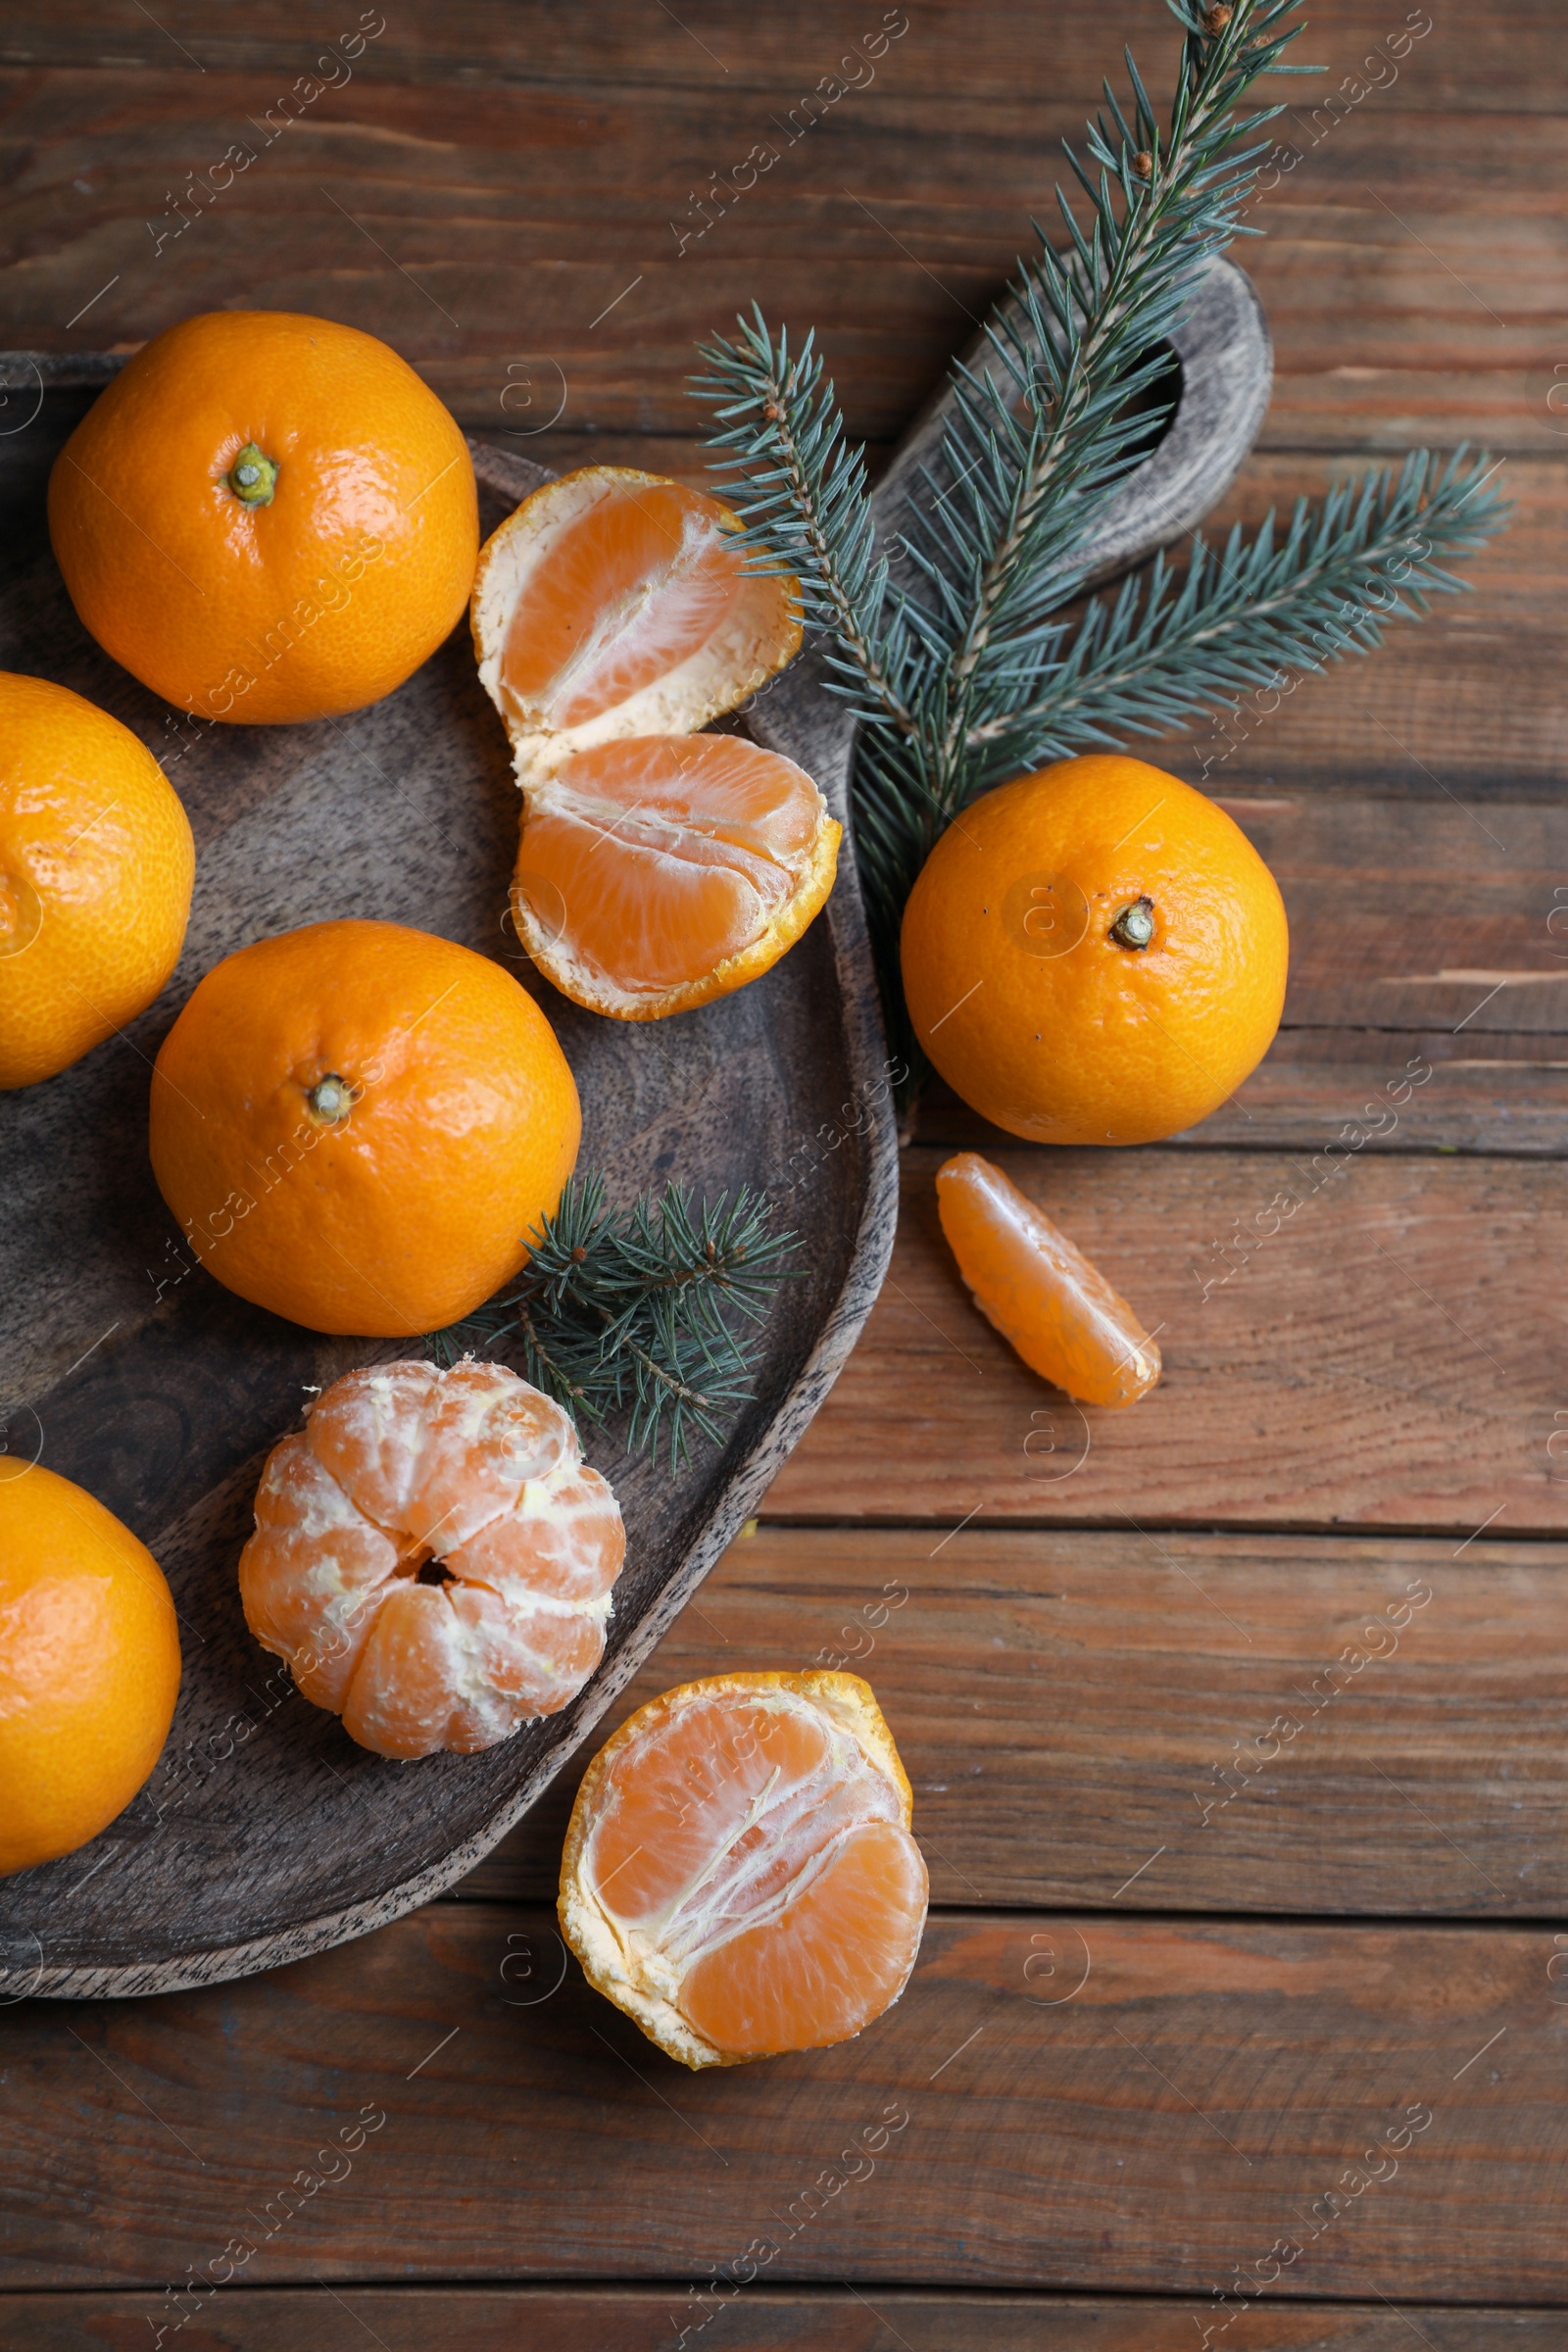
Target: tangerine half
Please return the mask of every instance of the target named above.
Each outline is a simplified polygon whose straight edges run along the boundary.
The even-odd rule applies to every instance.
[[[520,773],[591,745],[625,736],[693,732],[742,701],[794,657],[801,642],[799,589],[794,579],[752,572],[731,541],[740,519],[713,498],[670,479],[632,469],[594,466],[553,480],[527,498],[483,545],[474,578],[470,613],[480,678],[512,735]]]
[[[344,1375],[310,1407],[304,1432],[281,1440],[270,1455],[256,1498],[256,1528],[241,1556],[238,1581],[247,1623],[262,1645],[286,1660],[304,1696],[340,1716],[351,1738],[380,1755],[409,1760],[439,1750],[473,1752],[511,1737],[523,1721],[559,1711],[582,1688],[602,1656],[612,1587],[626,1550],[621,1515],[609,1482],[582,1461],[575,1428],[559,1406],[503,1365],[466,1359],[444,1372],[424,1361],[401,1361]]]
[[[803,933],[832,891],[841,832],[811,779],[791,760],[733,735],[618,739],[573,755],[524,786],[525,810],[511,903],[518,939],[563,994],[593,1010],[625,1019],[648,1020],[695,1007],[742,987],[771,966]]]
[[[849,1673],[762,1673],[719,1675],[670,1690],[634,1713],[592,1760],[576,1796],[564,1854],[559,1910],[564,1935],[591,1982],[667,2054],[694,2069],[833,2044],[856,2035],[900,1997],[915,1962],[928,1904],[927,1869],[909,1830],[912,1792],[869,1685]]]

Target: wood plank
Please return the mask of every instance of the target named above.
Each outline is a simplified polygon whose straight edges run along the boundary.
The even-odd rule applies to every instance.
[[[1398,1154],[1435,1152],[1555,1157],[1563,1155],[1568,1129],[1568,1060],[1543,1060],[1541,1037],[1488,1034],[1483,1054],[1456,1054],[1453,1035],[1434,1032],[1388,1033],[1370,1041],[1387,1052],[1379,1060],[1365,1059],[1369,1040],[1355,1030],[1301,1032],[1282,1031],[1262,1064],[1209,1119],[1170,1140],[1177,1148],[1316,1152],[1352,1120],[1361,1123],[1368,1137],[1364,1151]],[[987,1152],[1016,1148],[1016,1140],[970,1110],[938,1080],[918,1100],[911,1131],[917,1140],[948,1152],[967,1147]],[[1398,1112],[1398,1126],[1373,1133],[1390,1071],[1425,1062],[1434,1073]]]
[[[933,1178],[942,1155],[922,1146],[905,1152],[903,1215],[890,1275],[858,1348],[805,1441],[768,1494],[768,1516],[817,1522],[1011,1520],[1252,1527],[1443,1529],[1464,1539],[1493,1519],[1517,1538],[1568,1525],[1568,1496],[1546,1452],[1558,1397],[1568,1398],[1568,1344],[1542,1279],[1568,1246],[1568,1174],[1556,1163],[1327,1153],[1016,1151],[998,1159],[1107,1273],[1160,1337],[1165,1378],[1134,1410],[1119,1414],[1071,1406],[1028,1372],[972,1306],[939,1232]]]
[[[1478,1541],[1455,1559],[1452,1541],[1324,1540],[1115,1532],[986,1532],[983,1518],[966,1532],[761,1528],[733,1544],[603,1728],[669,1687],[717,1671],[843,1664],[870,1679],[902,1748],[936,1902],[955,1904],[1536,1917],[1568,1910],[1568,1721],[1559,1661],[1568,1642],[1568,1549]],[[466,1897],[554,1899],[574,1768],[456,1891]]]
[[[1558,462],[1509,457],[1495,485],[1516,503],[1510,526],[1490,547],[1457,565],[1476,592],[1436,600],[1431,617],[1418,625],[1395,624],[1372,659],[1349,658],[1283,692],[1260,691],[1246,699],[1237,718],[1206,722],[1152,748],[1146,756],[1173,767],[1213,796],[1264,801],[1298,790],[1414,799],[1444,820],[1440,836],[1471,851],[1478,884],[1526,837],[1527,820],[1516,820],[1513,839],[1501,804],[1555,803],[1568,760],[1568,728],[1559,685],[1567,653],[1560,592],[1564,534],[1568,526],[1568,467]],[[1255,451],[1208,527],[1255,526],[1271,508],[1287,515],[1294,501],[1358,469],[1346,462]],[[1549,906],[1551,885],[1564,879],[1560,843],[1553,841],[1548,871],[1535,871],[1536,890]],[[1470,895],[1455,893],[1446,909],[1447,926],[1471,919]]]
[[[51,36],[16,30],[19,55],[71,60],[0,78],[0,143],[11,162],[8,226],[0,251],[0,342],[56,348],[140,340],[184,314],[247,295],[262,306],[327,310],[387,336],[416,360],[466,423],[496,423],[511,366],[531,360],[563,384],[573,422],[683,430],[692,342],[759,295],[775,316],[819,328],[858,433],[896,434],[997,293],[1058,176],[1057,135],[1078,137],[1101,72],[1116,67],[1122,22],[1168,81],[1175,55],[1154,13],[1131,6],[1087,18],[1062,79],[1063,11],[923,9],[863,80],[812,120],[804,95],[841,89],[844,47],[876,30],[878,12],[834,8],[760,41],[747,19],[721,18],[701,37],[627,11],[619,79],[593,37],[560,29],[524,58],[497,8],[456,53],[450,33],[369,48],[330,88],[278,9],[268,62],[237,57],[221,38],[196,74],[211,22],[125,26],[77,48],[67,17]],[[1322,54],[1338,67],[1291,124],[1303,159],[1256,208],[1267,237],[1248,250],[1275,335],[1280,373],[1266,437],[1277,445],[1356,446],[1484,434],[1511,448],[1561,451],[1558,326],[1568,283],[1554,211],[1568,132],[1548,26],[1539,14],[1489,21],[1485,43],[1510,76],[1467,112],[1473,20],[1440,21],[1384,91],[1330,107],[1363,49],[1398,26],[1362,0],[1342,10]],[[733,184],[753,151],[775,156],[750,188]],[[286,129],[263,130],[292,91],[300,110]],[[233,143],[256,158],[234,176]]]
[[[1429,32],[1400,37],[1428,12],[1407,7],[1379,17],[1361,0],[1313,0],[1308,32],[1296,52],[1327,68],[1308,95],[1318,102],[1381,43],[1380,107],[1568,112],[1568,78],[1552,0],[1494,0],[1460,24],[1439,12]],[[1093,12],[1034,7],[1027,1],[920,0],[909,86],[938,96],[950,94],[956,78],[979,96],[1065,97],[1082,109],[1099,105],[1102,76],[1128,41],[1137,45],[1151,89],[1161,88],[1163,24],[1145,0],[1101,0]],[[800,82],[804,66],[875,28],[881,13],[851,0],[802,0],[785,16],[754,9],[746,0],[703,0],[696,37],[681,24],[657,22],[637,0],[601,0],[594,13],[591,49],[603,82],[631,81],[637,88],[700,88],[710,95]],[[192,0],[171,0],[154,24],[128,20],[115,0],[60,0],[48,10],[8,8],[0,64],[166,70],[175,61],[170,37],[190,43],[186,58],[209,72],[297,72],[310,45],[333,38],[317,30],[302,36],[293,0],[254,0],[241,17],[206,15]],[[471,0],[459,19],[439,0],[406,0],[353,63],[362,78],[432,82],[554,81],[582,74],[585,45],[581,23],[569,12],[540,11],[522,43],[508,0]]]
[[[662,2058],[568,1967],[555,1994],[521,2007],[517,1955],[550,1950],[545,1913],[451,1903],[245,1986],[93,2008],[25,2004],[6,2017],[5,2073],[12,2158],[0,2283],[15,2290],[181,2281],[238,2256],[250,2285],[403,2279],[421,2267],[460,2279],[693,2279],[752,2257],[774,2286],[798,2280],[958,2286],[1143,2290],[1197,2299],[1278,2267],[1265,2297],[1561,2302],[1568,2280],[1560,2223],[1568,2029],[1550,1930],[1225,1924],[1061,1915],[935,1915],[905,1999],[874,2030],[834,2051],[689,2077]]]
[[[870,2301],[857,2289],[745,2290],[735,2301],[698,2286],[628,2288],[368,2287],[348,2281],[340,2288],[227,2290],[199,2307],[201,2352],[343,2352],[368,2333],[389,2352],[676,2352],[711,2326],[723,2328],[713,2340],[733,2352],[1171,2352],[1205,2306],[1154,2298],[1099,2299],[976,2292],[956,2295],[879,2286]],[[1561,2352],[1563,2320],[1559,2311],[1317,2304],[1273,2310],[1237,2306],[1222,2340],[1228,2352],[1405,2352],[1413,2330],[1436,2352]],[[93,2352],[144,2342],[143,2327],[167,2322],[163,2295],[127,2292],[0,2297],[0,2331],[28,2352]]]

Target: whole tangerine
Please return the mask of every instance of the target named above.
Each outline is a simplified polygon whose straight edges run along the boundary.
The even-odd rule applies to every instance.
[[[137,1015],[159,995],[178,959],[189,912],[194,867],[194,839],[183,808],[153,756],[130,730],[77,694],[40,678],[0,672],[0,1088],[12,1090],[57,1074]]]
[[[921,1049],[963,1101],[999,1127],[1034,1141],[1069,1145],[1127,1145],[1162,1139],[1208,1116],[1257,1065],[1278,1029],[1287,979],[1288,927],[1276,881],[1228,813],[1174,775],[1119,754],[1072,758],[998,788],[969,806],[939,840],[908,898],[900,950],[906,1002]]]
[[[105,389],[63,448],[50,475],[49,519],[54,550],[78,616],[106,651],[158,695],[210,720],[273,723],[332,716],[375,701],[402,683],[442,642],[465,612],[478,554],[477,493],[466,442],[450,413],[401,357],[374,337],[334,321],[289,313],[226,311],[191,318],[151,340]]]
[[[574,1079],[545,1015],[506,969],[464,946],[396,923],[343,918],[262,939],[226,957],[202,979],[159,1052],[151,1089],[150,1151],[157,1182],[201,1263],[239,1297],[322,1333],[408,1337],[440,1328],[466,1316],[525,1264],[528,1238],[555,1209],[579,1148],[580,1108]]]
[[[129,1530],[81,1487],[46,1468],[8,1460],[0,1477],[0,1877],[75,1851],[122,1812],[152,1772],[172,1721],[181,1668],[175,1614],[169,1587],[156,1561]]]

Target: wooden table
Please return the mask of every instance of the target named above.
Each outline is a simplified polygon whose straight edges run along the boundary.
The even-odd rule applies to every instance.
[[[1568,2341],[1561,2158],[1568,2149],[1567,1379],[1560,1280],[1568,1230],[1568,696],[1562,601],[1568,382],[1568,66],[1557,0],[1416,8],[1316,0],[1301,53],[1328,63],[1283,125],[1295,149],[1247,250],[1276,340],[1275,402],[1231,506],[1248,517],[1408,442],[1490,442],[1520,506],[1512,532],[1473,567],[1479,593],[1241,724],[1152,751],[1225,800],[1277,870],[1293,923],[1293,989],[1278,1046],[1231,1111],[1158,1150],[1001,1154],[1162,1330],[1166,1381],[1134,1414],[1085,1419],[1026,1374],[968,1306],[936,1232],[932,1171],[975,1122],[934,1098],[906,1153],[906,1210],[886,1294],[821,1419],[634,1694],[711,1670],[857,1654],[903,1742],[936,1904],[917,1974],[890,2019],[845,2049],[694,2079],[669,2066],[556,1958],[548,1910],[567,1789],[448,1899],[364,1941],[265,1979],[143,2003],[17,2006],[0,2016],[1,2341],[35,2352],[180,2340],[197,2347],[843,2347],[845,2352],[1307,2347],[1541,2352]],[[886,446],[991,301],[1124,36],[1164,87],[1171,26],[1155,0],[907,0],[906,8],[612,0],[587,8],[390,0],[350,67],[353,7],[6,0],[4,345],[130,345],[191,310],[238,302],[327,312],[389,337],[468,424],[560,466],[609,458],[701,478],[684,379],[694,341],[751,299],[821,335],[856,430]],[[830,74],[858,81],[806,130],[800,101]],[[764,140],[780,160],[737,200],[734,170]],[[702,2282],[758,2269],[739,2306]],[[316,2152],[359,2127],[347,2170]],[[903,24],[866,75],[866,37]]]

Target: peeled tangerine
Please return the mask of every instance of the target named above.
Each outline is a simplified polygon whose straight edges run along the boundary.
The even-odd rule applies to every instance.
[[[1162,1369],[1159,1349],[1128,1304],[1082,1252],[997,1168],[977,1152],[960,1152],[944,1164],[936,1179],[941,1223],[961,1274],[981,1310],[1031,1368],[1080,1401],[1113,1407],[1131,1405],[1155,1385]]]
[[[525,809],[512,903],[519,942],[557,987],[589,1009],[626,1019],[653,1019],[704,1004],[755,979],[792,946],[824,903],[834,880],[840,832],[813,781],[792,761],[739,737],[697,734],[712,717],[732,709],[792,659],[800,644],[799,587],[792,578],[752,573],[731,541],[739,519],[713,498],[653,474],[599,466],[552,481],[525,501],[483,547],[470,608],[480,676],[511,736]]]
[[[616,1732],[588,1767],[574,1805],[564,1857],[559,1910],[564,1934],[590,1981],[668,2054],[694,2070],[840,2042],[858,2034],[897,2000],[914,1965],[927,1909],[927,1870],[909,1830],[912,1792],[870,1687],[853,1674],[735,1673],[683,1686],[645,1705]]]
[[[560,1711],[581,1689],[602,1657],[612,1588],[625,1556],[621,1513],[608,1482],[582,1461],[575,1428],[559,1406],[504,1366],[466,1359],[448,1371],[411,1360],[346,1374],[315,1402],[303,1433],[285,1438],[270,1453],[256,1499],[256,1530],[239,1560],[239,1585],[247,1622],[262,1645],[286,1660],[303,1694],[340,1716],[351,1738],[383,1756],[411,1759],[443,1749],[468,1753],[509,1738],[524,1720]]]

